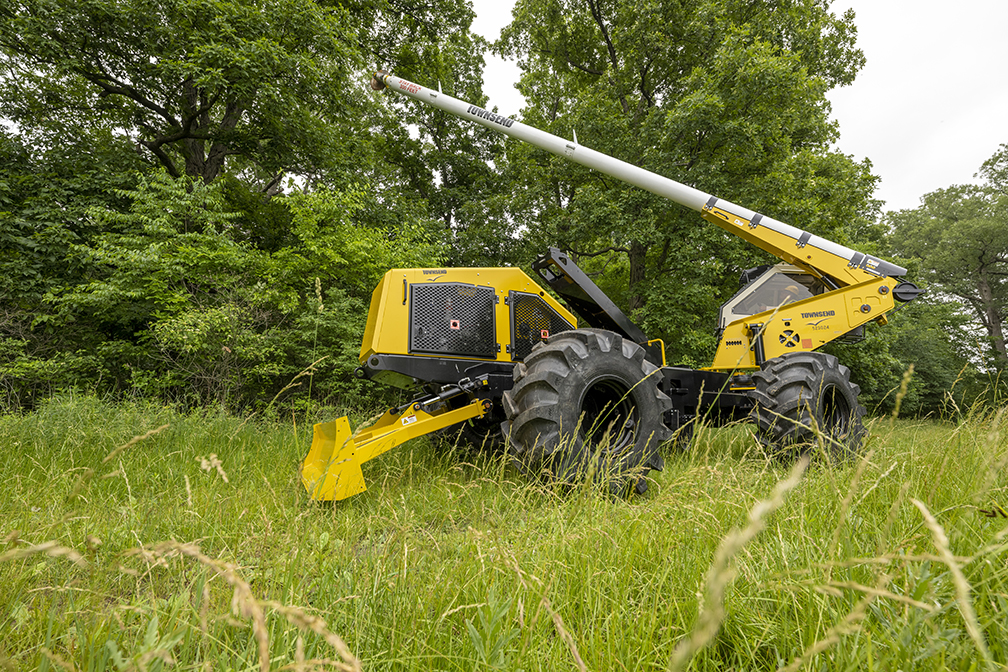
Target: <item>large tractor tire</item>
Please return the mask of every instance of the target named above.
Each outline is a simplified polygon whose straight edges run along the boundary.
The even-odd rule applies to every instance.
[[[850,371],[831,355],[815,352],[787,354],[767,361],[753,376],[756,388],[752,393],[756,404],[749,417],[758,427],[757,436],[773,455],[784,456],[821,449],[835,458],[844,459],[856,454],[862,446],[866,432],[863,422],[865,408],[858,403],[859,387],[850,382]]]
[[[659,390],[660,370],[647,361],[642,346],[606,330],[581,329],[555,334],[539,345],[514,370],[514,385],[502,398],[508,420],[501,425],[511,454],[526,471],[538,475],[547,475],[566,483],[572,483],[590,473],[614,494],[625,495],[632,486],[639,494],[647,488],[646,475],[650,469],[662,469],[663,461],[658,448],[673,434],[663,422],[663,416],[672,406],[669,397]]]

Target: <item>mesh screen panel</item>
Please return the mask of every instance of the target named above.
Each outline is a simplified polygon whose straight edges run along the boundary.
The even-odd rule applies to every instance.
[[[518,292],[510,292],[511,313],[511,348],[512,360],[523,360],[531,351],[534,345],[542,341],[548,335],[573,329],[573,326],[557,313],[537,294]]]
[[[497,344],[494,321],[495,293],[493,288],[461,283],[411,284],[410,319],[410,351],[437,354],[493,358],[497,356]]]

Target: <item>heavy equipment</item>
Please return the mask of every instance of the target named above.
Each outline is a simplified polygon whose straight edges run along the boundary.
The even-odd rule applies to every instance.
[[[856,251],[599,152],[382,71],[373,74],[371,88],[396,92],[634,185],[699,212],[704,219],[776,256],[782,262],[745,271],[738,290],[720,309],[717,350],[710,368],[667,366],[663,342],[650,339],[596,285],[565,251],[553,247],[531,265],[541,284],[516,267],[390,269],[373,292],[356,374],[364,378],[417,392],[411,403],[388,410],[375,422],[352,433],[347,418],[315,425],[312,445],[300,468],[302,483],[314,500],[340,500],[365,490],[361,464],[410,439],[455,425],[470,439],[506,450],[524,470],[569,482],[587,474],[617,493],[644,492],[648,470],[663,468],[662,444],[688,446],[693,421],[701,415],[713,425],[748,417],[756,424],[756,435],[771,452],[796,452],[817,445],[836,457],[858,450],[864,439],[863,409],[858,400],[859,389],[836,357],[815,351],[830,340],[858,338],[869,321],[884,324],[895,303],[913,300],[921,290],[897,279],[907,271],[896,264]]]

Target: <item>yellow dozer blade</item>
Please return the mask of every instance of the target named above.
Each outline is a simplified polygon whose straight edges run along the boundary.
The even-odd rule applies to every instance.
[[[420,403],[411,404],[404,410],[394,408],[383,414],[372,426],[359,428],[356,433],[351,433],[349,421],[345,416],[336,420],[315,425],[312,445],[301,466],[301,480],[311,498],[320,501],[342,500],[366,490],[361,464],[409,440],[470,419],[483,416],[490,408],[490,401],[475,399],[467,405],[457,409],[436,414],[428,413]]]

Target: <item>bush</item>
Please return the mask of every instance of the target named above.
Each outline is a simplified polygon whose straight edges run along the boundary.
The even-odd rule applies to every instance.
[[[123,211],[108,207],[93,207],[88,214],[101,234],[69,246],[66,257],[89,268],[87,276],[50,289],[45,298],[50,312],[41,320],[46,330],[58,332],[62,338],[44,347],[40,320],[21,315],[23,336],[0,339],[0,402],[8,406],[34,406],[34,400],[62,389],[85,387],[100,393],[135,394],[189,406],[220,405],[233,409],[263,408],[303,370],[315,374],[310,386],[312,397],[339,404],[363,393],[353,375],[371,291],[387,268],[440,263],[439,254],[422,218],[406,218],[393,230],[366,225],[364,204],[370,202],[366,187],[356,186],[342,192],[322,191],[272,199],[288,211],[289,232],[282,246],[257,244],[256,232],[263,228],[224,199],[225,181],[212,184],[158,173],[138,178],[137,188],[117,192],[130,206]],[[271,217],[278,217],[273,203]]]

